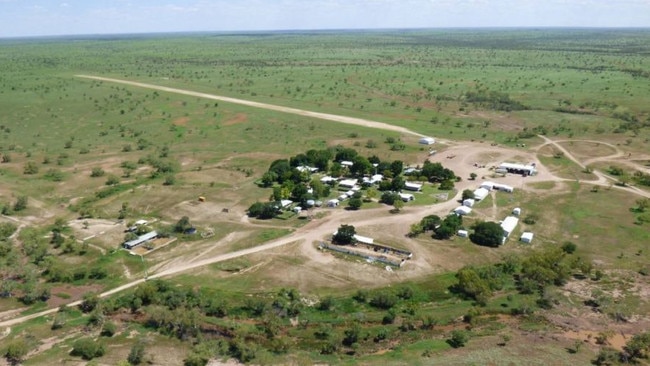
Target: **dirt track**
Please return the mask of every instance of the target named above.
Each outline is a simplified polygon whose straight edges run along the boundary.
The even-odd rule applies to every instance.
[[[424,207],[410,207],[403,213],[396,215],[389,214],[386,208],[364,210],[365,220],[359,220],[357,213],[338,209],[325,218],[313,221],[287,236],[259,246],[203,259],[199,259],[202,255],[197,256],[189,261],[179,261],[162,266],[157,273],[150,275],[149,278],[157,278],[169,276],[207,265],[280,247],[291,243],[300,242],[308,246],[335,231],[341,224],[353,222],[357,227],[379,225],[389,220],[392,225],[402,225],[406,227],[428,214],[447,213],[458,205],[457,201],[463,189],[474,186],[478,183],[465,180],[456,185],[458,196],[442,203]],[[384,129],[417,136],[423,135],[407,129],[369,120],[321,113],[232,98],[197,92],[124,80],[84,75],[76,75],[83,78],[117,83],[238,104],[288,113],[374,128]],[[465,179],[470,172],[476,171],[471,162],[480,160],[481,156],[493,154],[493,159],[525,155],[531,161],[537,161],[533,153],[498,147],[493,147],[474,143],[466,145],[452,147],[448,151],[452,152],[457,151],[460,156],[444,162]],[[55,313],[58,309],[54,308],[37,313],[0,322],[0,327],[7,327],[38,317]],[[527,182],[536,181],[572,181],[570,180],[553,176],[540,165],[540,175],[526,178]],[[139,279],[102,293],[99,297],[106,297],[143,283],[145,279]],[[562,146],[544,136],[539,136],[547,142],[537,148],[551,143],[564,153],[566,157],[583,167],[585,163],[581,162]],[[611,185],[611,178],[599,172],[598,181],[585,183],[601,185]],[[650,193],[633,187],[615,187],[641,196],[650,197]],[[522,178],[512,177],[506,183],[518,182]],[[67,306],[78,306],[81,301],[74,301]],[[431,160],[443,158],[438,156]]]

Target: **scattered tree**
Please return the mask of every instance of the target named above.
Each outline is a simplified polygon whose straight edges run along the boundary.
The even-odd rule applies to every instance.
[[[354,237],[356,233],[355,227],[351,225],[347,225],[343,224],[338,229],[336,233],[332,238],[332,242],[336,244],[343,245],[353,244],[356,240]]]

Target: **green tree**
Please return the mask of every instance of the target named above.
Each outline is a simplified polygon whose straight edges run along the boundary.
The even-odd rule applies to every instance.
[[[362,206],[363,202],[361,198],[353,197],[348,202],[348,207],[353,210],[357,210]]]
[[[474,198],[474,194],[472,190],[466,189],[462,191],[462,198],[461,198],[463,201],[467,199],[472,199]]]
[[[25,163],[23,170],[23,174],[28,175],[33,175],[38,173],[39,169],[37,164],[33,161],[29,161]]]
[[[7,344],[6,349],[4,356],[11,362],[16,363],[21,363],[30,350],[30,346],[24,338],[17,338]]]
[[[189,219],[189,217],[185,216],[182,217],[182,218],[178,220],[176,224],[174,226],[174,231],[178,233],[183,233],[187,230],[193,227]]]
[[[17,199],[17,200],[14,205],[13,210],[17,212],[21,211],[27,208],[28,202],[28,197],[26,196],[19,196]]]
[[[403,208],[405,204],[403,200],[400,198],[395,200],[394,199],[393,205],[395,213],[396,212],[400,212],[402,208]]]
[[[455,330],[451,332],[451,335],[447,342],[451,347],[455,348],[459,348],[464,347],[466,343],[469,339],[469,336],[466,331],[460,330]]]
[[[470,235],[470,239],[473,243],[484,246],[493,247],[497,247],[501,245],[503,241],[503,229],[498,223],[492,222],[480,222],[474,226],[474,232]]]
[[[353,244],[356,240],[355,241],[354,235],[356,234],[356,230],[354,226],[350,225],[342,224],[338,229],[336,233],[334,234],[332,239],[333,243],[341,245]]]
[[[115,323],[111,321],[107,321],[103,323],[102,329],[100,335],[106,337],[111,337],[116,334],[117,331],[117,327]]]
[[[105,171],[100,167],[96,167],[92,168],[90,176],[93,177],[101,177],[105,175]]]
[[[73,348],[71,354],[74,356],[79,356],[86,360],[90,360],[94,358],[103,356],[105,353],[105,346],[89,337],[84,337],[77,340],[73,343]]]
[[[142,363],[144,359],[145,351],[145,345],[144,340],[140,339],[134,343],[127,358],[130,365],[138,365]]]

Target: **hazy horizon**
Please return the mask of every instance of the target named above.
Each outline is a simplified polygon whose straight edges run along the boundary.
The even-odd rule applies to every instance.
[[[473,0],[218,0],[170,0],[166,1],[144,0],[137,1],[123,0],[0,0],[0,38],[44,37],[53,36],[176,33],[254,32],[295,31],[364,30],[503,28],[650,28],[650,0]]]

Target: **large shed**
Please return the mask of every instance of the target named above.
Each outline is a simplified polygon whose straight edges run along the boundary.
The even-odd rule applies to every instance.
[[[537,172],[535,165],[531,164],[526,165],[522,164],[504,162],[500,164],[498,168],[505,170],[509,173],[512,173],[526,175],[535,175]]]
[[[419,141],[420,144],[427,145],[431,145],[435,143],[435,139],[431,137],[422,137]]]
[[[458,206],[453,212],[457,215],[461,216],[470,214],[472,211],[473,210],[469,207],[462,205],[464,206]]]
[[[128,241],[123,244],[124,248],[129,249],[129,250],[144,243],[153,239],[157,237],[158,233],[155,231],[151,231],[151,232],[144,234],[140,236],[136,239],[129,241]]]
[[[474,198],[477,201],[483,200],[485,198],[489,195],[489,191],[487,189],[483,188],[478,188],[473,192]]]
[[[517,217],[513,216],[508,216],[502,221],[501,226],[503,230],[504,242],[511,233],[513,232],[517,225],[519,220]]]

